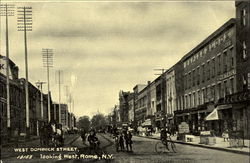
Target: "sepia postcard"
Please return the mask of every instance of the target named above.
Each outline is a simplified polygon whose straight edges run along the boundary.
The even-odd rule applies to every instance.
[[[155,0],[40,0],[0,0],[0,141],[0,163],[78,163],[82,162],[115,163],[249,163],[250,145],[250,28],[250,2],[246,0],[239,1]]]

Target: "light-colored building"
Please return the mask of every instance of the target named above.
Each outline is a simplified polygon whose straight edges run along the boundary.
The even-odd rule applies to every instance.
[[[175,73],[173,68],[171,68],[167,71],[166,76],[166,101],[167,107],[166,111],[167,109],[166,115],[167,113],[168,118],[173,118],[174,110],[175,112],[177,108],[176,105],[176,95],[175,78]]]

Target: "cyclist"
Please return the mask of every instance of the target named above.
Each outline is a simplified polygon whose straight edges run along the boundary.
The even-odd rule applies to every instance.
[[[89,135],[88,138],[89,143],[91,148],[93,149],[97,149],[99,147],[100,143],[97,137],[96,138],[96,134],[94,130],[91,130]]]
[[[161,132],[160,138],[162,142],[162,143],[166,145],[167,150],[169,150],[167,140],[168,142],[168,136],[169,138],[171,134],[168,130],[167,132],[166,129],[162,129]]]

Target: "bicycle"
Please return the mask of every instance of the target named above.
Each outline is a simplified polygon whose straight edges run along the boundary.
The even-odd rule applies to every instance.
[[[168,137],[166,139],[162,139],[161,141],[156,143],[155,146],[155,150],[158,154],[165,153],[170,151],[171,148],[172,152],[176,153],[177,151],[176,147],[174,142],[172,141],[170,136],[166,136]]]

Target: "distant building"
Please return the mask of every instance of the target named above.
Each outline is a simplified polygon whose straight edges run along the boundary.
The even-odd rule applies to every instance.
[[[68,114],[68,105],[66,104],[61,104],[61,123],[63,126],[67,126],[68,122],[67,123],[68,120],[68,116],[67,118]]]
[[[134,121],[134,111],[135,113],[134,106],[134,102],[135,104],[134,97],[134,93],[130,93],[132,94],[129,94],[128,99],[128,121],[132,124]]]
[[[122,123],[127,123],[128,125],[129,121],[129,105],[128,100],[131,93],[129,92],[120,91],[119,96],[119,108],[121,120]]]

